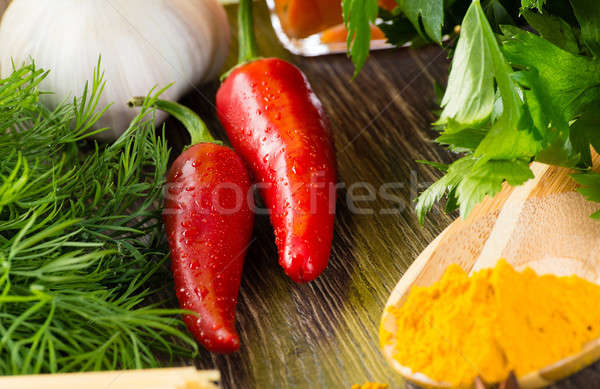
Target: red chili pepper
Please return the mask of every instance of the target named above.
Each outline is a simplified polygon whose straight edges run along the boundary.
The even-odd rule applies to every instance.
[[[333,233],[335,202],[336,162],[329,131],[329,123],[321,104],[311,88],[305,76],[292,64],[277,58],[254,59],[255,45],[251,15],[251,0],[242,0],[240,4],[240,64],[231,71],[217,93],[217,110],[219,118],[234,148],[249,165],[256,179],[261,185],[261,194],[270,211],[279,253],[279,261],[286,273],[296,282],[305,282],[313,280],[326,268],[329,258]]]
[[[214,352],[227,353],[236,351],[241,343],[235,327],[235,310],[241,279],[243,264],[252,233],[254,217],[247,200],[247,195],[251,189],[251,183],[247,169],[240,157],[230,148],[215,144],[203,122],[190,110],[175,103],[158,100],[154,106],[173,115],[185,124],[192,137],[192,145],[175,160],[167,174],[167,187],[163,216],[171,252],[171,261],[177,297],[181,308],[193,311],[198,315],[183,315],[188,328],[205,348]]]

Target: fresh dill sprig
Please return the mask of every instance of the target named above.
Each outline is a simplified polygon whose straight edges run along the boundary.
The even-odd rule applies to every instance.
[[[161,300],[171,287],[168,270],[163,265],[169,253],[164,243],[159,207],[169,153],[164,135],[156,136],[153,118],[152,103],[162,91],[148,96],[139,116],[133,120],[128,130],[114,144],[106,146],[87,140],[91,129],[103,112],[96,106],[104,85],[99,63],[90,86],[86,85],[82,96],[63,103],[51,111],[40,102],[39,84],[47,74],[31,65],[16,69],[10,77],[0,81],[0,374],[13,374],[155,367],[165,358],[196,353],[196,344],[185,332],[179,310],[164,308]]]

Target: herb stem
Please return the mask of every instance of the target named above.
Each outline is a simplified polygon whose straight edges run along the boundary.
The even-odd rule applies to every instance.
[[[241,0],[238,9],[238,38],[239,42],[238,65],[245,63],[257,58],[258,49],[257,46],[252,13],[252,0]]]
[[[191,139],[191,146],[200,143],[217,143],[210,133],[209,129],[201,118],[189,108],[175,102],[160,99],[156,99],[153,103],[153,106],[171,115],[181,122],[185,127],[190,135]],[[127,103],[131,107],[141,106],[146,98],[143,97],[134,97]]]

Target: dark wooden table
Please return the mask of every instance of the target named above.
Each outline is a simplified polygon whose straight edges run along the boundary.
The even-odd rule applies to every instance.
[[[289,280],[278,265],[272,230],[266,216],[257,216],[253,243],[247,256],[239,301],[237,320],[243,346],[238,353],[226,357],[202,351],[195,363],[202,368],[219,368],[225,388],[345,388],[368,380],[388,383],[392,389],[404,387],[402,380],[385,362],[378,346],[378,327],[382,309],[391,290],[414,259],[453,219],[436,207],[423,226],[419,225],[411,203],[417,194],[437,177],[432,170],[414,161],[422,159],[449,161],[453,156],[432,142],[435,135],[428,124],[435,119],[433,82],[445,82],[448,72],[446,53],[434,46],[417,49],[397,49],[374,52],[359,76],[351,82],[353,67],[345,54],[310,58],[292,56],[281,47],[273,32],[266,7],[258,2],[255,11],[260,50],[263,55],[282,57],[297,65],[307,76],[330,116],[337,154],[339,181],[346,186],[339,193],[335,234],[329,267],[317,280],[306,285],[298,285]],[[214,110],[216,83],[200,87],[182,100],[201,114],[212,129],[221,129]],[[167,124],[174,156],[187,142],[185,132],[171,119]],[[600,382],[600,369],[588,369],[585,377],[568,383],[564,388],[582,388],[585,382]],[[235,7],[228,7],[231,24],[235,36]],[[349,191],[355,200],[362,194],[364,200],[347,204]],[[237,54],[233,49],[228,64],[232,64]],[[238,45],[234,36],[232,48]],[[381,196],[382,184],[386,193]]]

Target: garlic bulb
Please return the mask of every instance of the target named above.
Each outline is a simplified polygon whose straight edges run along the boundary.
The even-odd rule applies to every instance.
[[[133,96],[146,95],[153,86],[162,87],[174,83],[161,97],[176,100],[196,85],[216,78],[227,56],[229,45],[229,25],[223,6],[215,0],[14,0],[5,12],[0,25],[0,75],[5,78],[12,70],[11,60],[20,65],[33,59],[37,67],[52,71],[39,88],[54,93],[45,97],[48,105],[52,108],[65,99],[81,95],[85,81],[90,80],[100,54],[106,85],[99,107],[114,103],[97,126],[111,128],[96,137],[106,140],[114,139],[124,131],[137,111],[126,106],[126,102]],[[157,122],[165,117],[157,112]]]

